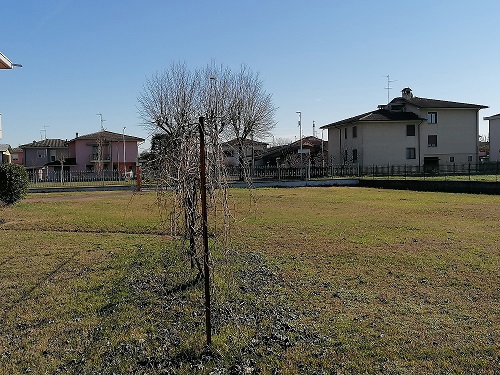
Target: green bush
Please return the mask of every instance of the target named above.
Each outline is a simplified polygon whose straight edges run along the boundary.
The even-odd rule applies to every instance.
[[[28,191],[29,178],[26,170],[23,166],[12,164],[0,164],[0,205],[11,205],[25,197]]]

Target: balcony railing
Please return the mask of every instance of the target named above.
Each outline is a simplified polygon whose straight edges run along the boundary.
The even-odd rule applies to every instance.
[[[103,154],[100,156],[96,153],[95,155],[94,153],[90,155],[90,161],[93,162],[110,162],[111,160],[111,156],[108,154]]]

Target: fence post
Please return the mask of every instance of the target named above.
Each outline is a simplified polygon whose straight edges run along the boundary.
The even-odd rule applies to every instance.
[[[140,192],[142,188],[142,177],[141,168],[142,167],[138,166],[136,168],[136,190]]]

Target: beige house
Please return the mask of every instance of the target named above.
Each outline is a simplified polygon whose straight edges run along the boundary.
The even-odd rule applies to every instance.
[[[12,162],[12,150],[9,144],[0,144],[0,164],[11,164]]]
[[[492,162],[500,162],[500,113],[489,117],[485,117],[484,120],[489,120],[489,160]]]
[[[409,87],[402,90],[402,96],[394,99],[388,105],[382,105],[376,110],[320,127],[328,130],[329,160],[333,165],[349,164],[385,166],[390,165],[429,166],[431,167],[444,164],[478,163],[479,111],[487,106],[415,97]]]

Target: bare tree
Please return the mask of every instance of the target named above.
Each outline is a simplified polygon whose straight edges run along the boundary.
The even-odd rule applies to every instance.
[[[261,139],[270,136],[270,131],[275,127],[274,116],[276,109],[273,104],[272,95],[268,93],[264,90],[263,83],[258,74],[250,70],[247,66],[243,65],[238,73],[233,75],[230,90],[230,99],[228,107],[228,111],[224,119],[228,124],[227,134],[237,141],[240,160],[240,165],[247,166],[247,160],[244,155],[244,146],[245,140]]]
[[[207,186],[208,195],[212,209],[222,205],[218,212],[224,212],[224,218],[228,217],[226,204],[225,173],[222,153],[219,140],[225,126],[223,119],[227,110],[227,89],[231,80],[231,72],[222,66],[210,65],[203,70],[190,71],[185,64],[174,64],[164,72],[153,75],[146,83],[138,99],[140,115],[146,125],[158,133],[151,163],[154,163],[159,201],[167,210],[170,219],[171,233],[185,240],[192,266],[197,268],[199,276],[203,276],[201,235],[203,226],[201,211],[199,136],[199,117],[203,116],[206,122],[203,131],[206,146]]]

